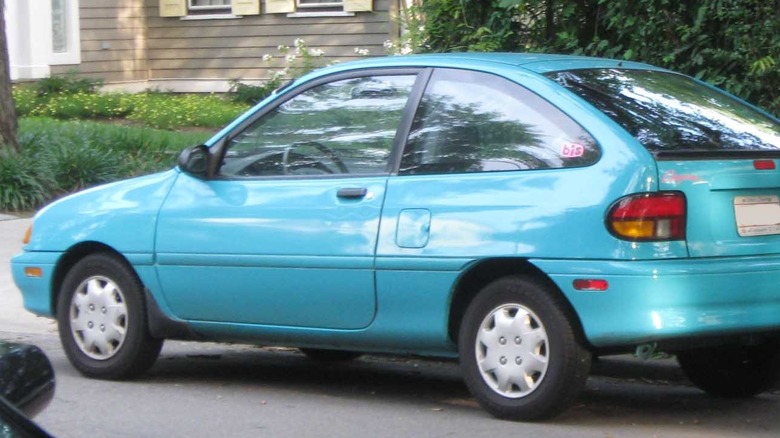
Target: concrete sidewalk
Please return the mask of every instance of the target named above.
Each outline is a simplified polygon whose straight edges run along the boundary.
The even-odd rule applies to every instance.
[[[21,294],[13,282],[10,271],[10,258],[21,251],[22,241],[25,231],[31,222],[31,218],[19,218],[5,214],[0,214],[0,331],[17,333],[36,334],[51,333],[56,332],[56,325],[53,321],[46,318],[37,317],[24,309]]]

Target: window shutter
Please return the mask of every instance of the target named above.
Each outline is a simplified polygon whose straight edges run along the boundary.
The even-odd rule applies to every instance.
[[[295,0],[266,0],[266,13],[291,13],[295,12]]]
[[[260,0],[231,0],[231,4],[232,14],[241,16],[248,15],[260,15]]]
[[[372,0],[343,0],[344,10],[346,12],[359,12],[372,11]]]
[[[187,4],[186,0],[159,0],[159,4],[160,14],[161,17],[181,17],[187,15]]]

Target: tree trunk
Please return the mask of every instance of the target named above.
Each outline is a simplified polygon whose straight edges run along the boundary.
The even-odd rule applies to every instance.
[[[17,119],[12,95],[10,73],[10,64],[6,34],[5,15],[5,4],[4,0],[0,0],[0,152],[13,153],[18,152],[19,148],[17,138]]]

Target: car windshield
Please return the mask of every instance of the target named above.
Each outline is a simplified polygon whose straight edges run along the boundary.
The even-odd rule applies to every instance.
[[[652,152],[665,151],[743,151],[780,150],[780,123],[734,98],[682,75],[666,72],[625,69],[595,69],[591,70],[575,70],[550,73],[548,76],[586,100],[616,121]]]

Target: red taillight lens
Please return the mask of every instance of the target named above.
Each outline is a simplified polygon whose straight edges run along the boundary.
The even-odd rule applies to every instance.
[[[685,240],[686,216],[686,200],[684,194],[680,192],[660,192],[630,195],[620,199],[610,208],[607,217],[607,227],[612,234],[621,239],[635,241],[658,241]]]

